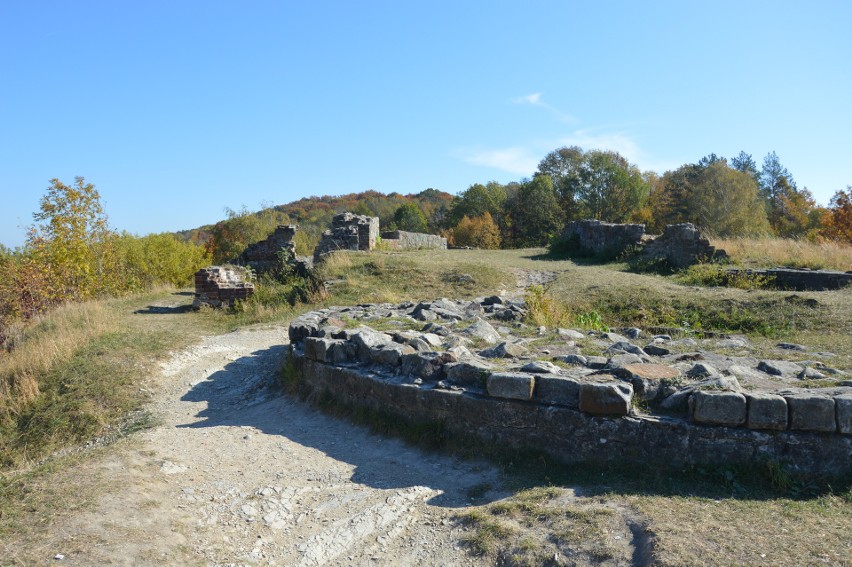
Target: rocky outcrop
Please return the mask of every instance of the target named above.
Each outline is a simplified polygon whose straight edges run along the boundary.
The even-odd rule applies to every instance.
[[[195,293],[192,308],[197,309],[203,306],[216,307],[232,307],[237,300],[247,300],[254,292],[254,284],[245,281],[243,272],[232,268],[217,266],[212,266],[198,270],[195,275]]]
[[[825,373],[844,374],[806,359],[795,365],[741,356],[727,356],[704,350],[683,352],[699,343],[658,335],[643,347],[630,341],[643,337],[641,329],[621,329],[621,334],[561,329],[545,334],[530,333],[521,322],[505,323],[500,314],[507,309],[525,316],[524,301],[490,296],[472,301],[437,300],[429,302],[338,307],[304,314],[290,324],[291,358],[306,391],[394,415],[400,419],[443,423],[452,432],[518,447],[536,448],[563,460],[642,460],[681,464],[726,464],[776,460],[800,472],[845,473],[852,471],[852,387],[808,388],[798,369],[818,365]],[[704,343],[725,349],[736,340],[739,349],[749,349],[748,340],[724,336]],[[581,341],[608,356],[583,356],[575,341]],[[388,332],[367,326],[378,319]]]

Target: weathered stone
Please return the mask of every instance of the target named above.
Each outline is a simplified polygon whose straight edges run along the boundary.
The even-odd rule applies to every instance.
[[[485,389],[487,378],[492,370],[491,366],[475,360],[463,360],[456,363],[449,363],[445,365],[445,372],[447,381],[456,385],[467,388]]]
[[[797,364],[788,361],[770,360],[763,360],[758,363],[757,369],[770,375],[783,376],[795,376],[803,371],[803,367]]]
[[[646,345],[643,349],[646,354],[654,356],[665,356],[671,354],[671,350],[653,343]]]
[[[603,339],[608,341],[612,343],[625,343],[630,344],[629,339],[617,333],[611,332],[606,332],[601,335]]]
[[[414,353],[415,349],[409,345],[403,345],[395,343],[388,343],[377,347],[372,347],[369,349],[372,362],[393,367],[400,366],[402,358],[402,356]]]
[[[606,357],[596,356],[589,356],[585,358],[587,359],[586,366],[593,369],[602,369],[606,367],[609,361]]]
[[[565,339],[572,340],[577,340],[585,338],[584,334],[578,331],[571,329],[566,329],[558,328],[557,332],[559,336]]]
[[[212,266],[198,270],[194,275],[195,291],[192,308],[197,310],[204,306],[217,308],[225,306],[233,307],[236,301],[242,301],[248,299],[254,292],[254,284],[245,281],[245,276],[240,270],[218,266]]]
[[[796,376],[801,380],[823,379],[826,378],[826,375],[812,367],[806,367]]]
[[[495,295],[484,298],[481,305],[500,305],[504,304],[504,300],[502,297]]]
[[[489,344],[495,344],[502,339],[500,335],[487,321],[477,317],[474,322],[463,330],[460,332],[473,338],[479,339]]]
[[[786,401],[782,396],[765,393],[751,392],[747,394],[748,404],[748,409],[747,428],[754,429],[786,430],[788,423],[788,410]]]
[[[521,371],[536,374],[559,374],[560,368],[551,362],[545,361],[534,361],[526,364],[521,368]]]
[[[442,345],[443,339],[442,337],[436,334],[430,333],[424,333],[418,337],[418,338],[424,341],[433,347],[438,347]]]
[[[699,362],[693,365],[686,373],[687,376],[691,378],[703,378],[720,375],[719,374],[718,370],[709,364]]]
[[[630,410],[633,391],[630,384],[622,382],[604,382],[600,383],[586,382],[580,385],[578,406],[581,411],[594,415],[627,415]]]
[[[587,365],[588,361],[586,357],[578,354],[569,354],[562,357],[561,358],[562,361],[568,364],[583,366]],[[606,359],[604,359],[604,364],[606,363]]]
[[[642,330],[636,327],[632,327],[624,330],[624,335],[630,339],[639,339],[642,334]]]
[[[739,338],[728,338],[720,340],[717,344],[717,347],[725,349],[731,349],[746,348],[750,346],[747,341],[743,339]]]
[[[735,392],[713,391],[703,391],[699,390],[692,393],[690,400],[692,417],[695,422],[699,423],[729,426],[738,426],[745,423],[747,414],[747,402],[745,396]]]
[[[487,391],[489,396],[503,398],[522,400],[531,400],[535,383],[534,375],[521,373],[503,372],[490,374],[487,379]]]
[[[440,353],[432,352],[422,353],[404,354],[401,358],[401,373],[422,378],[425,380],[436,381],[444,377],[443,370],[443,366],[448,363],[457,362],[456,358],[452,354],[445,352]]]
[[[363,362],[372,362],[371,349],[376,349],[392,342],[391,337],[384,333],[375,331],[366,327],[361,327],[353,334],[351,339],[356,348],[358,358]]]
[[[617,224],[587,219],[574,221],[567,223],[560,238],[576,247],[580,253],[604,257],[614,257],[639,244],[644,234],[645,224]]]
[[[836,412],[837,430],[843,434],[852,435],[852,394],[842,394],[834,397]]]
[[[447,239],[437,235],[396,230],[394,231],[386,231],[381,233],[382,243],[383,246],[394,250],[401,249],[447,249]]]
[[[725,250],[716,250],[692,223],[682,223],[665,226],[663,234],[655,238],[646,245],[642,253],[647,258],[664,260],[670,265],[677,268],[683,268],[701,261],[719,260],[727,257]]]
[[[660,392],[660,388],[665,384],[673,381],[680,377],[680,371],[673,367],[655,364],[639,363],[625,365],[614,371],[614,374],[623,379],[630,381],[633,386],[635,394],[644,400],[652,400],[656,398]]]
[[[573,408],[579,408],[579,393],[582,382],[575,378],[558,376],[551,374],[536,375],[536,384],[534,394],[534,400],[540,403],[561,405]]]
[[[800,352],[806,352],[807,348],[802,345],[794,343],[781,342],[776,345],[777,348],[785,350],[790,350]]]
[[[446,337],[450,335],[452,331],[448,327],[435,323],[427,323],[421,330],[421,332],[426,333],[434,334],[442,337]]]
[[[795,430],[829,432],[835,431],[837,427],[834,399],[817,394],[802,393],[784,396],[789,408],[790,429]]]
[[[608,359],[606,367],[610,369],[617,369],[629,364],[639,364],[644,362],[641,356],[634,354],[617,354]]]
[[[625,353],[634,354],[641,357],[646,357],[647,353],[641,348],[628,342],[618,342],[608,347],[606,353],[611,354]]]
[[[305,338],[311,336],[315,336],[318,332],[321,326],[319,316],[315,314],[310,313],[300,316],[291,322],[288,329],[288,335],[291,342],[300,342]]]
[[[484,350],[480,352],[481,356],[488,358],[516,358],[525,355],[528,351],[523,345],[504,341],[504,342]]]
[[[335,345],[344,343],[345,341],[337,339],[310,337],[304,338],[304,353],[306,357],[319,362],[331,362],[330,358],[328,354]]]
[[[427,352],[432,351],[432,347],[425,341],[419,338],[413,338],[408,341],[407,344],[412,347],[415,351],[420,352]]]
[[[341,250],[374,250],[379,232],[379,217],[368,217],[346,212],[335,215],[332,219],[332,225],[330,229],[323,232],[322,237],[314,252],[314,261],[318,262],[331,253]]]

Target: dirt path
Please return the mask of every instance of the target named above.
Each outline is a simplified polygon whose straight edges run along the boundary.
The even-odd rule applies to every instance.
[[[112,486],[87,513],[60,522],[49,538],[34,544],[37,555],[49,560],[59,553],[67,565],[123,564],[128,565],[477,565],[485,562],[468,554],[459,542],[463,528],[451,520],[458,507],[469,505],[469,493],[501,485],[497,471],[487,464],[458,461],[450,457],[426,453],[395,440],[381,438],[347,422],[330,418],[274,389],[275,374],[281,363],[287,328],[273,327],[239,331],[205,339],[199,344],[172,357],[153,381],[156,392],[152,411],[161,424],[122,445],[97,464],[92,474],[102,475]]]

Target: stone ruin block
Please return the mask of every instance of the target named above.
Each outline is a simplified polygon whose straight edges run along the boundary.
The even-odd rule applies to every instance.
[[[786,430],[788,422],[788,409],[786,400],[782,396],[766,393],[751,392],[747,395],[748,401],[748,407],[747,428],[754,429]]]
[[[629,413],[633,395],[633,389],[631,384],[623,382],[587,382],[580,384],[578,404],[580,411],[594,415],[613,416],[624,416]]]
[[[562,239],[568,241],[576,241],[580,252],[590,255],[608,257],[614,257],[624,252],[633,246],[639,245],[645,232],[645,224],[617,224],[587,219],[567,223],[562,234]]]
[[[523,400],[527,401],[531,400],[535,383],[535,377],[530,374],[510,372],[500,372],[490,374],[487,379],[487,392],[489,396],[501,398]]]
[[[339,250],[348,250],[353,251],[362,250],[366,251],[374,249],[379,235],[379,217],[371,217],[345,212],[333,216],[331,228],[323,233],[322,238],[314,252],[314,261],[318,262],[324,256]]]
[[[232,262],[238,265],[249,266],[258,273],[269,272],[280,269],[282,261],[289,263],[299,276],[305,277],[311,268],[313,263],[311,258],[297,256],[295,252],[295,245],[294,238],[298,229],[297,225],[280,225],[266,239],[255,243],[247,247],[245,251]]]
[[[789,408],[790,424],[790,429],[806,431],[829,432],[835,431],[837,427],[835,412],[835,400],[818,394],[802,393],[785,396]]]
[[[736,392],[716,391],[704,391],[698,390],[693,393],[689,399],[689,403],[693,419],[697,423],[736,427],[745,423],[747,414],[747,401],[744,395]]]
[[[195,276],[195,294],[192,307],[198,310],[201,306],[220,307],[227,306],[232,308],[236,300],[247,300],[254,292],[254,284],[245,281],[241,273],[231,268],[216,266],[199,269]]]
[[[702,261],[712,261],[727,258],[727,253],[723,250],[718,250],[710,244],[709,240],[703,237],[697,227],[690,223],[683,223],[666,226],[662,235],[653,238],[644,248],[643,254],[646,258],[666,260],[672,267],[683,268]]]
[[[397,231],[387,231],[381,233],[382,243],[388,247],[395,250],[400,249],[447,249],[447,239],[437,235],[396,230]]]

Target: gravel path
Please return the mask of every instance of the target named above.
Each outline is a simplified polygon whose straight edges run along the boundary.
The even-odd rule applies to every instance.
[[[499,475],[492,466],[424,452],[327,416],[301,402],[282,395],[274,386],[286,344],[286,327],[241,330],[205,339],[199,344],[173,356],[154,380],[155,399],[151,410],[160,423],[93,465],[91,474],[104,476],[112,487],[85,513],[66,520],[39,545],[46,560],[62,553],[62,564],[186,565],[480,565],[485,560],[469,555],[459,541],[465,528],[451,519],[459,508],[470,504],[468,494],[500,485]],[[502,496],[491,492],[486,499]]]

